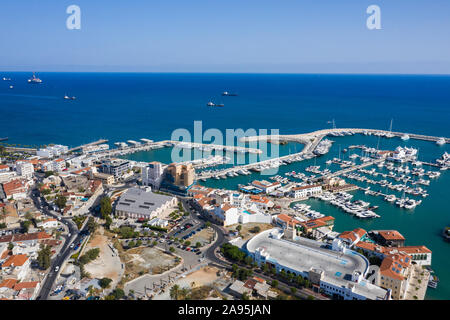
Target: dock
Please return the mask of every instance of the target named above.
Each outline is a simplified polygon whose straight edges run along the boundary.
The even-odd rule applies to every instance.
[[[70,149],[67,151],[72,152],[81,149],[91,146],[93,146],[106,143],[109,140],[105,139],[102,139],[86,144]]]

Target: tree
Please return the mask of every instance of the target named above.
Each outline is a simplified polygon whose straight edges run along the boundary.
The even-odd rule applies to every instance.
[[[136,247],[138,247],[142,245],[142,241],[141,240],[137,240],[136,243]]]
[[[106,196],[102,198],[100,202],[100,211],[103,219],[107,218],[105,217],[112,213],[111,199],[107,196]]]
[[[171,246],[169,249],[169,251],[173,253],[174,251],[175,253],[175,248]]]
[[[264,263],[262,267],[262,269],[264,273],[268,273],[269,269],[269,265],[266,263]]]
[[[179,295],[180,291],[180,289],[179,285],[175,284],[175,285],[171,287],[170,292],[170,298],[173,300],[178,300]]]
[[[125,295],[124,291],[122,290],[124,289],[116,288],[112,293],[113,297],[117,300],[118,300],[124,297]]]
[[[211,227],[211,222],[209,221],[208,220],[205,224],[206,227]]]
[[[250,300],[249,294],[246,292],[245,291],[242,295],[242,300]]]
[[[90,233],[93,234],[96,230],[98,226],[96,222],[95,221],[94,217],[89,217],[87,224],[87,227]]]
[[[8,245],[8,250],[12,250],[14,247],[14,245],[11,241]]]
[[[112,223],[112,219],[108,214],[105,218],[106,222],[105,223],[105,227],[109,230]]]
[[[42,245],[40,250],[38,253],[37,261],[40,268],[44,270],[48,269],[50,267],[51,263],[51,248],[49,245],[43,246],[45,245]]]
[[[104,289],[108,287],[109,287],[109,286],[112,281],[112,279],[105,277],[99,280],[99,285]]]
[[[56,196],[55,205],[60,209],[61,209],[65,208],[67,200],[67,198],[66,197],[59,194]]]
[[[297,288],[293,287],[291,287],[290,290],[293,295],[295,295],[297,291]]]
[[[272,287],[276,288],[278,285],[278,281],[276,280],[272,280],[271,285]]]
[[[200,242],[196,242],[195,246],[196,248],[200,248],[201,247],[201,243]]]
[[[132,240],[128,242],[128,247],[131,248],[135,247],[136,245],[134,241]]]
[[[22,221],[21,224],[21,228],[23,233],[27,233],[31,224],[32,224],[32,222],[28,220],[24,221]]]
[[[236,228],[237,231],[241,231],[242,229],[242,225],[238,225]]]
[[[190,241],[186,241],[184,242],[185,246],[188,246],[192,243]]]

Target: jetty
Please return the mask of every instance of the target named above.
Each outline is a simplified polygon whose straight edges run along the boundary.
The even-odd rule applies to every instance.
[[[106,143],[109,140],[105,139],[102,139],[86,144],[70,149],[67,151],[72,152],[81,149],[91,146],[93,146]]]

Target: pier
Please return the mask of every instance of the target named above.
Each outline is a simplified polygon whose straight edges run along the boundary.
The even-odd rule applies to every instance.
[[[72,152],[81,149],[91,146],[93,146],[106,143],[109,140],[105,139],[102,139],[86,144],[70,149],[67,151]]]

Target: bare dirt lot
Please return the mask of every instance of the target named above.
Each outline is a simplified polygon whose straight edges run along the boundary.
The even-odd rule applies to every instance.
[[[122,251],[120,255],[122,260],[125,264],[125,278],[127,282],[142,275],[147,273],[150,274],[160,274],[180,263],[177,257],[166,253],[159,249],[146,247],[140,247]]]
[[[248,223],[242,225],[242,230],[241,228],[240,234],[243,240],[245,240],[249,239],[258,233],[263,231],[268,230],[273,228],[273,225],[264,223]],[[236,226],[233,227],[228,229],[231,230],[235,230]],[[254,228],[259,226],[259,232],[255,232],[258,230]]]
[[[105,277],[109,278],[113,280],[112,287],[120,280],[122,272],[121,263],[119,256],[114,252],[113,252],[108,244],[108,239],[104,232],[103,228],[99,228],[99,230],[91,238],[88,243],[86,247],[84,252],[94,248],[99,248],[100,252],[99,257],[93,261],[85,265],[85,270],[90,274],[92,278],[101,278]]]
[[[200,242],[202,246],[207,245],[214,236],[214,230],[211,228],[206,228],[202,230],[189,238],[187,240],[191,242],[192,245],[194,245],[198,242]]]

